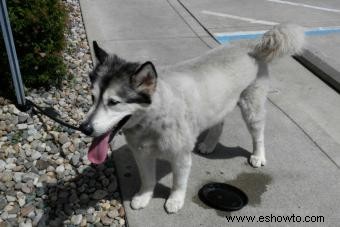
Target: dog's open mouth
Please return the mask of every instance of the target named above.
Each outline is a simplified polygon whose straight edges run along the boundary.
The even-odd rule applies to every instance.
[[[129,119],[132,115],[127,115],[121,120],[119,122],[113,129],[102,135],[94,138],[88,152],[88,159],[91,163],[96,164],[100,164],[104,162],[106,160],[108,152],[110,142],[118,132],[125,124]]]

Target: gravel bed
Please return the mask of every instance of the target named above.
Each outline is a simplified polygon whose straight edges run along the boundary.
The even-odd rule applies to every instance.
[[[125,226],[125,212],[122,206],[117,186],[115,171],[111,158],[103,165],[91,165],[87,158],[87,152],[91,139],[76,131],[64,127],[43,116],[23,113],[7,100],[0,96],[0,227],[7,226],[18,226],[22,227],[39,226]],[[58,117],[71,124],[76,125],[82,121],[91,102],[89,88],[88,73],[93,67],[78,0],[67,0],[62,2],[69,8],[70,31],[66,34],[67,40],[67,47],[63,55],[68,68],[68,73],[74,77],[66,78],[61,89],[52,88],[47,91],[43,89],[34,89],[27,92],[28,98],[41,106],[51,106],[60,113]]]

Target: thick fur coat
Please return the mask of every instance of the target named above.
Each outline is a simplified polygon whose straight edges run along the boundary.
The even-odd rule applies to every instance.
[[[109,55],[98,47],[96,53],[99,63],[92,74],[97,74],[93,86],[95,103],[89,114],[89,119],[85,122],[91,126],[93,136],[99,136],[111,129],[125,116],[132,115],[123,129],[126,140],[136,159],[139,168],[142,184],[140,190],[133,198],[131,204],[132,208],[137,209],[145,207],[152,197],[156,182],[155,163],[156,159],[167,159],[171,164],[173,175],[173,186],[170,195],[165,204],[167,212],[172,213],[177,212],[183,206],[191,164],[191,153],[201,132],[210,129],[204,141],[198,145],[199,151],[203,153],[213,152],[223,128],[223,120],[238,104],[253,140],[253,153],[249,161],[252,166],[259,167],[266,164],[264,141],[265,109],[265,102],[268,89],[268,64],[276,58],[289,54],[295,54],[301,51],[304,41],[304,32],[300,27],[292,25],[279,25],[264,34],[263,38],[252,48],[240,45],[222,46],[194,59],[172,66],[161,68],[154,67],[152,63],[148,62],[142,65],[123,61],[113,55]],[[125,100],[138,100],[132,103]],[[105,77],[107,82],[101,82]]]

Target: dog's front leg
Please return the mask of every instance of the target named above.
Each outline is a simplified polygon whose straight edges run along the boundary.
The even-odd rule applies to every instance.
[[[171,193],[165,204],[166,211],[169,213],[175,213],[177,212],[183,207],[184,203],[187,186],[188,178],[190,173],[191,165],[191,155],[189,152],[185,154],[178,155],[171,161],[171,165],[173,174],[173,186],[171,192]]]
[[[145,207],[150,201],[153,195],[154,188],[156,183],[155,168],[155,158],[152,157],[144,153],[137,151],[138,152],[134,152],[134,154],[139,170],[141,181],[141,187],[138,193],[135,194],[131,202],[131,207],[134,209],[140,209]]]

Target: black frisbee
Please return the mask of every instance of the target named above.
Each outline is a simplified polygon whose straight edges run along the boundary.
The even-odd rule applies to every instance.
[[[221,183],[208,183],[201,188],[198,193],[199,197],[204,203],[213,208],[224,211],[235,211],[239,210],[245,206],[248,202],[248,197],[244,192],[237,188],[233,186],[227,184]]]

